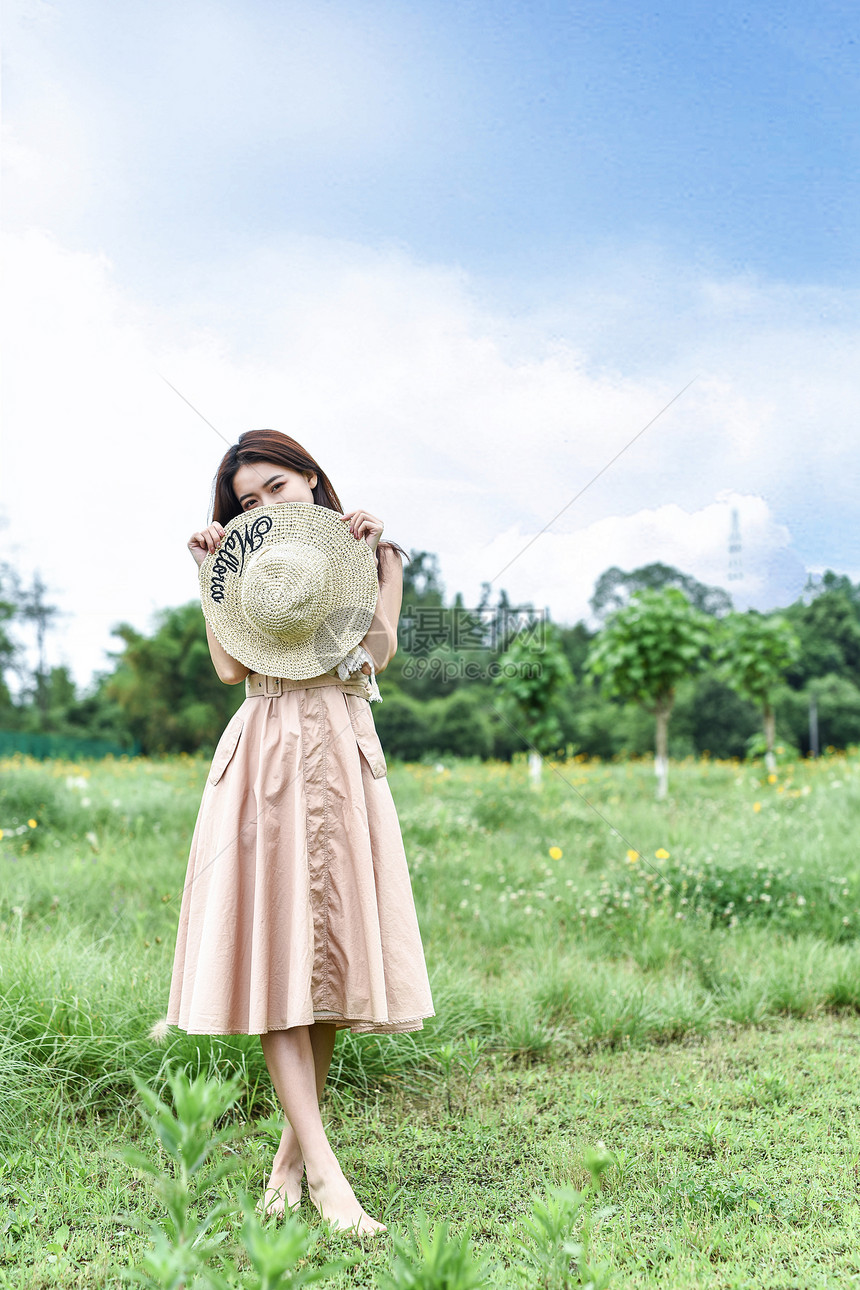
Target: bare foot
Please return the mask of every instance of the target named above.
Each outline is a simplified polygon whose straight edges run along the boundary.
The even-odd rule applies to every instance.
[[[301,1182],[304,1166],[300,1164],[298,1169],[293,1168],[286,1172],[281,1169],[274,1169],[265,1189],[264,1197],[257,1207],[262,1216],[283,1216],[285,1212],[295,1209],[301,1204]]]
[[[387,1230],[385,1225],[374,1219],[362,1208],[341,1170],[315,1187],[309,1187],[310,1198],[322,1218],[328,1221],[335,1230],[358,1236],[367,1236],[383,1233]]]

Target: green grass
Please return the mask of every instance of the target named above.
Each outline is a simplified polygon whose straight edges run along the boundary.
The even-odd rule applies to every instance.
[[[397,1226],[420,1208],[459,1231],[471,1222],[479,1246],[496,1261],[492,1285],[513,1284],[514,1237],[534,1198],[554,1184],[583,1182],[582,1153],[600,1138],[616,1155],[605,1188],[616,1213],[597,1227],[595,1257],[611,1262],[614,1286],[837,1286],[860,1274],[857,1197],[860,1138],[856,1066],[860,1036],[860,877],[852,835],[860,804],[860,757],[854,754],[785,766],[774,784],[755,767],[707,762],[673,765],[669,802],[655,804],[651,763],[568,764],[546,769],[543,791],[530,789],[524,765],[394,766],[391,770],[431,973],[438,1016],[415,1036],[339,1039],[326,1111],[345,1165],[367,1207]],[[149,1037],[164,1012],[188,843],[207,767],[195,759],[121,760],[86,765],[7,761],[0,777],[0,1133],[3,1141],[0,1286],[118,1285],[111,1270],[141,1250],[141,1236],[117,1216],[156,1213],[153,1193],[111,1152],[131,1139],[149,1151],[135,1111],[132,1071],[163,1090],[167,1064],[242,1077],[237,1116],[248,1125],[240,1182],[256,1192],[277,1136],[276,1110],[256,1038]],[[391,1254],[382,1246],[332,1285],[370,1285]]]

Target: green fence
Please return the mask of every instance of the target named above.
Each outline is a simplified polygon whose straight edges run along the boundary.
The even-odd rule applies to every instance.
[[[0,757],[13,755],[17,753],[40,759],[54,758],[75,760],[89,758],[101,758],[109,756],[136,755],[140,754],[140,745],[124,746],[108,740],[86,738],[67,735],[43,734],[0,730]]]

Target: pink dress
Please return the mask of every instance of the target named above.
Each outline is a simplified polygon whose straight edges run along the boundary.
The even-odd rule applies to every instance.
[[[251,675],[246,683],[247,699],[225,729],[214,756],[194,832],[181,907],[167,1020],[193,1034],[255,1034],[323,1021],[364,1033],[419,1030],[433,1006],[398,819],[387,780],[386,763],[370,710],[368,678],[359,674],[344,682],[331,673],[300,682]]]

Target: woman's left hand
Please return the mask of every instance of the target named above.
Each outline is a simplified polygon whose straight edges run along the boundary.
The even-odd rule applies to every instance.
[[[342,515],[341,519],[349,524],[350,531],[356,539],[366,541],[374,555],[384,528],[383,522],[366,511],[362,510],[356,510]]]

